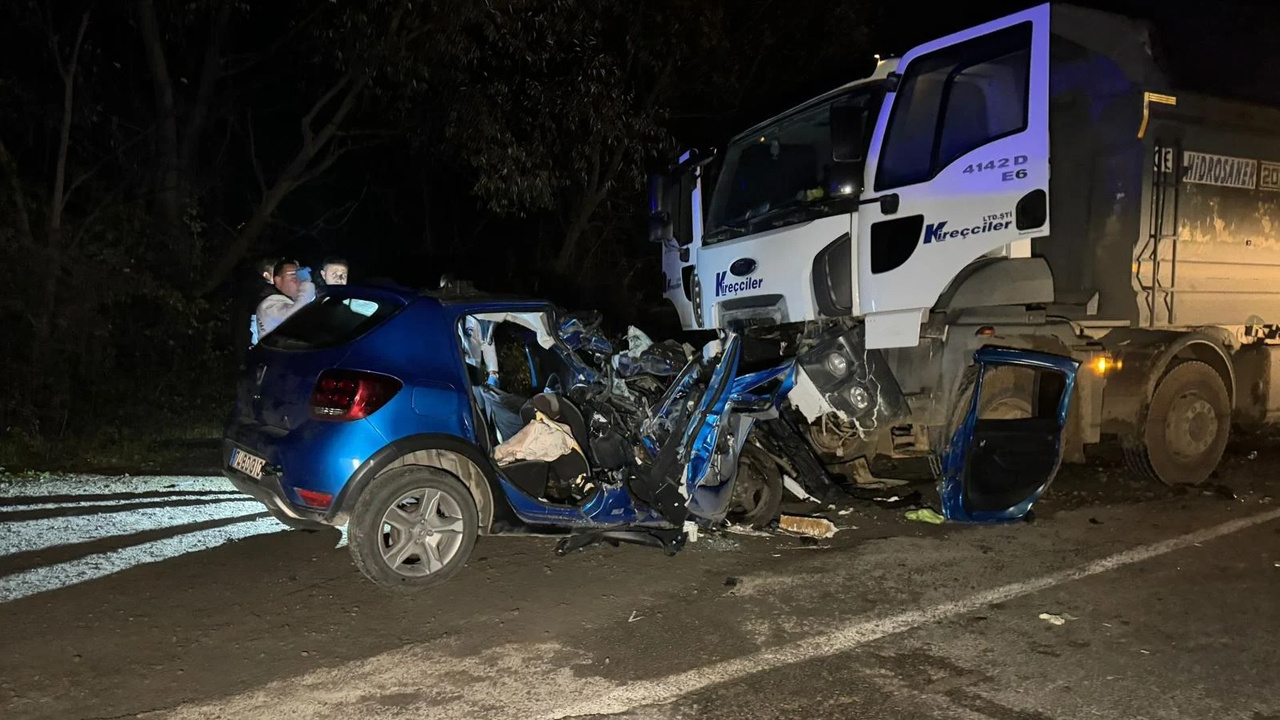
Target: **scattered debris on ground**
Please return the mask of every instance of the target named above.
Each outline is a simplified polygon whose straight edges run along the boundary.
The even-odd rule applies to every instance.
[[[929,508],[920,508],[907,511],[905,517],[910,520],[938,525],[945,523],[945,518],[940,514]]]
[[[836,534],[837,528],[830,520],[825,518],[796,516],[783,514],[779,519],[779,528],[788,533],[822,539],[830,538]]]
[[[725,552],[737,550],[740,546],[737,542],[729,538],[712,534],[705,534],[700,537],[698,544],[690,549],[715,552]]]
[[[784,487],[793,495],[801,500],[809,502],[820,503],[820,501],[808,493],[801,485],[788,475],[783,475],[782,479]]]
[[[724,532],[732,534],[759,537],[772,537],[773,533],[763,530],[758,530],[747,526],[730,523],[723,528]]]
[[[854,498],[871,502],[888,509],[908,508],[913,509],[922,506],[922,496],[920,492],[915,490],[910,491],[888,492],[884,490],[857,488],[847,490]]]
[[[1041,612],[1038,617],[1040,619],[1048,622],[1053,625],[1058,626],[1064,625],[1066,623],[1066,619],[1062,616],[1057,614],[1045,613]]]

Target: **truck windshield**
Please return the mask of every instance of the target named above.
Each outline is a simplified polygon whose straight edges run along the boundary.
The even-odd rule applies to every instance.
[[[879,83],[859,88],[819,104],[804,107],[761,130],[735,139],[725,151],[723,167],[713,193],[702,243],[710,244],[758,231],[851,211],[861,190],[863,170],[872,128],[884,95]]]

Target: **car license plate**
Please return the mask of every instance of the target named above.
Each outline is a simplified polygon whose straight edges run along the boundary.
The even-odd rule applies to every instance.
[[[238,449],[234,449],[231,458],[230,466],[235,469],[248,475],[257,480],[261,480],[266,460]]]

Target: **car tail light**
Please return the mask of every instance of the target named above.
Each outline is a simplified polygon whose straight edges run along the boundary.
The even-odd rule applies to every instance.
[[[325,509],[329,507],[332,502],[332,494],[319,492],[300,488],[295,488],[295,493],[303,505],[319,509]]]
[[[374,413],[394,397],[402,387],[402,383],[393,377],[362,371],[336,370],[325,370],[317,380],[310,402],[312,417],[320,420],[345,421],[362,419]]]

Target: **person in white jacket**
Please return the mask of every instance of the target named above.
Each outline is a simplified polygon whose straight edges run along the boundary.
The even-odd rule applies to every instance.
[[[298,276],[298,265],[291,261],[281,261],[273,268],[273,284],[277,292],[270,294],[259,303],[256,311],[259,341],[274,330],[289,316],[316,298],[316,288],[312,282],[301,280]]]

